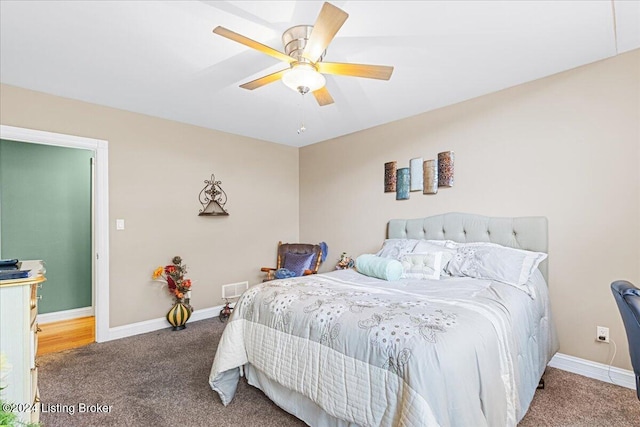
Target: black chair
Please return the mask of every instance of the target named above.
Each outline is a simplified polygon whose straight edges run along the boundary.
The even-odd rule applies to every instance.
[[[636,287],[628,281],[620,280],[612,283],[611,288],[623,320],[627,335],[631,360],[636,379],[636,387],[638,399],[640,400],[640,289]]]

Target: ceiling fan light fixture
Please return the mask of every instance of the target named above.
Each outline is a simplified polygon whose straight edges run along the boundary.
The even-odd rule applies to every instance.
[[[335,103],[326,86],[325,74],[359,77],[383,80],[389,80],[393,71],[393,67],[379,65],[325,62],[323,60],[329,45],[349,16],[345,11],[325,1],[322,7],[314,25],[296,25],[286,30],[282,36],[284,48],[284,53],[266,45],[220,26],[213,29],[214,33],[287,63],[288,67],[253,80],[240,85],[242,89],[253,90],[282,79],[286,86],[301,94],[312,93],[319,106],[325,106]]]
[[[293,90],[302,94],[309,92],[313,92],[325,86],[326,80],[324,76],[316,70],[313,65],[306,63],[298,63],[293,65],[291,69],[282,76],[282,80],[285,85]]]

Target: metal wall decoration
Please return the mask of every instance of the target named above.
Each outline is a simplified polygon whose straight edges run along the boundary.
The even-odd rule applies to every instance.
[[[404,200],[409,199],[410,179],[410,168],[401,168],[397,170],[396,198],[396,200]]]
[[[410,191],[419,191],[423,190],[423,158],[414,158],[410,160]]]
[[[447,151],[438,153],[438,186],[445,187],[452,187],[454,184],[454,151]]]
[[[385,192],[396,192],[396,161],[395,161],[385,163],[384,189]]]
[[[409,193],[422,190],[423,194],[438,194],[438,187],[452,187],[454,184],[454,151],[445,151],[437,154],[437,158],[425,160],[421,157],[409,159],[409,167],[397,168],[397,162],[395,161],[385,163],[385,192],[396,192],[396,200],[404,200],[409,199]]]
[[[205,186],[200,192],[198,197],[199,201],[203,208],[199,212],[198,216],[228,216],[229,214],[225,209],[225,205],[227,201],[227,195],[221,187],[221,181],[216,181],[214,174],[212,174],[210,180],[204,180]]]
[[[423,190],[423,194],[436,194],[438,190],[438,164],[435,159],[425,160],[423,166],[423,183],[424,181]]]

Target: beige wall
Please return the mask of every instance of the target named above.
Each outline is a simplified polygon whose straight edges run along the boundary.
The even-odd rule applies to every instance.
[[[464,103],[300,149],[270,143],[2,85],[0,89],[0,124],[102,139],[109,141],[111,327],[164,316],[171,302],[164,288],[148,279],[152,269],[179,253],[190,267],[196,309],[220,304],[221,284],[244,280],[259,281],[258,267],[272,263],[277,240],[299,241],[327,241],[331,251],[323,269],[330,269],[342,250],[354,255],[378,250],[389,218],[412,218],[452,211],[498,216],[547,215],[550,223],[550,289],[563,353],[603,363],[608,361],[610,346],[594,343],[595,325],[608,325],[619,349],[613,364],[630,370],[625,333],[608,283],[622,277],[640,284],[640,50]],[[429,196],[413,192],[409,201],[396,201],[392,193],[383,193],[383,163],[395,159],[402,168],[413,157],[431,158],[445,149],[456,152],[456,185]],[[213,171],[229,196],[228,218],[198,218],[197,193]],[[115,231],[115,218],[125,218],[127,229]]]
[[[298,149],[142,115],[2,85],[0,89],[0,124],[107,140],[109,148],[110,246],[110,326],[113,327],[165,316],[172,303],[164,285],[150,280],[151,270],[160,265],[168,264],[174,255],[181,255],[190,269],[188,275],[194,282],[192,303],[196,309],[211,307],[222,303],[221,284],[247,280],[252,284],[261,280],[259,267],[275,263],[277,240],[297,241],[298,235]],[[228,197],[229,217],[198,217],[198,194],[211,173],[215,173]],[[115,218],[125,218],[126,230],[115,231]]]
[[[549,218],[549,257],[551,298],[563,353],[607,364],[612,352],[611,346],[594,342],[596,325],[608,326],[619,349],[613,365],[631,370],[625,331],[609,287],[613,280],[623,278],[640,283],[640,52],[636,50],[620,56],[449,107],[300,149],[300,237],[302,241],[327,241],[331,252],[323,270],[331,269],[342,250],[354,255],[377,250],[385,236],[386,222],[391,218],[413,218],[454,211],[500,216],[542,215]],[[396,202],[395,193],[383,193],[384,162],[396,160],[399,167],[407,167],[412,157],[432,158],[446,149],[455,151],[455,187],[441,188],[436,196],[412,192],[410,200]]]

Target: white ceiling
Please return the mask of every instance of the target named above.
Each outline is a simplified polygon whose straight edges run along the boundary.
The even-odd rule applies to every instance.
[[[452,104],[640,48],[640,2],[616,0],[563,1],[332,1],[350,15],[327,50],[325,61],[393,65],[395,69],[390,81],[327,75],[327,86],[336,103],[320,108],[311,95],[304,98],[279,82],[251,91],[238,88],[240,84],[285,67],[275,59],[212,33],[212,28],[221,25],[281,51],[281,33],[292,25],[314,23],[323,2],[303,1],[0,1],[0,82],[11,85],[293,146],[304,146]],[[296,134],[303,115],[307,132]]]

